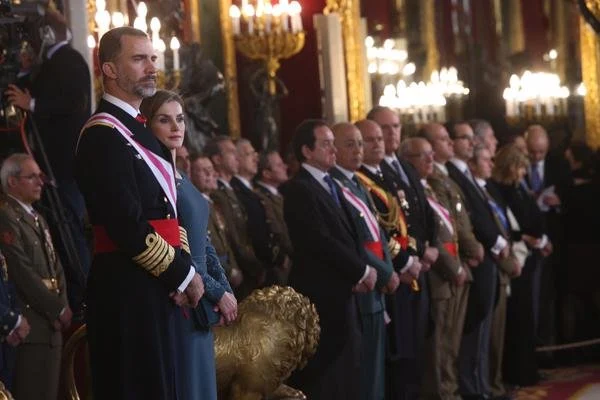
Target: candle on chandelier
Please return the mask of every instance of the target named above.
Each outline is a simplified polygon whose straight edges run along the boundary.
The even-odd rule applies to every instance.
[[[162,39],[158,39],[157,43],[153,43],[155,49],[157,53],[156,65],[158,70],[164,71],[165,69],[165,61],[164,54],[166,49],[166,45]]]
[[[279,5],[278,3],[281,14],[281,21],[282,31],[286,32],[289,31],[289,25],[288,21],[289,11],[289,5],[288,0],[280,0]]]
[[[157,41],[160,40],[159,35],[161,24],[158,18],[157,17],[153,17],[150,22],[151,38],[153,43],[159,42]]]
[[[180,60],[179,55],[180,43],[177,37],[173,36],[170,42],[170,49],[172,50],[173,54],[173,70],[177,72],[180,68]]]
[[[235,5],[231,5],[229,12],[232,24],[232,30],[234,35],[239,35],[241,31],[240,30],[240,22],[241,12],[239,8]]]
[[[123,13],[119,12],[114,12],[112,15],[112,23],[113,27],[121,27],[125,25],[125,18]]]
[[[300,4],[296,1],[292,1],[289,5],[289,12],[291,23],[291,29],[292,33],[300,32],[303,28],[301,18],[300,12],[301,14],[301,8]]]
[[[247,23],[247,29],[249,34],[252,34],[254,30],[254,26],[253,24],[254,20],[255,12],[254,8],[252,4],[248,4],[242,9],[242,13],[244,17],[244,19]]]
[[[271,31],[272,18],[273,14],[273,8],[271,4],[270,3],[266,3],[264,7],[265,25],[265,32],[268,33]]]
[[[92,74],[93,72],[93,68],[95,60],[94,59],[94,53],[96,46],[96,41],[93,35],[88,35],[87,40],[87,44],[89,51],[89,62],[92,67]]]

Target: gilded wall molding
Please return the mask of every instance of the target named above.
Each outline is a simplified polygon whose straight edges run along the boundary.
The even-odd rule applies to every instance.
[[[219,5],[219,11],[223,51],[224,76],[225,80],[227,97],[228,110],[227,110],[229,133],[233,138],[241,137],[240,117],[238,91],[237,70],[236,64],[235,49],[231,23],[229,15],[229,9],[232,3],[231,0],[220,0]]]
[[[365,104],[365,88],[364,75],[365,77],[362,43],[363,40],[360,27],[360,0],[327,0],[323,14],[337,13],[340,16],[342,25],[342,33],[344,48],[344,55],[346,67],[346,80],[348,96],[348,102],[349,120],[356,121],[365,117],[367,111]]]
[[[586,141],[591,147],[596,148],[600,147],[600,113],[597,111],[600,110],[600,45],[598,37],[592,28],[588,26],[584,19],[580,17],[580,41],[581,51],[582,73],[584,83],[587,89],[587,93],[584,99],[584,105]],[[587,1],[587,4],[596,16],[600,15],[600,0]]]
[[[422,41],[426,48],[427,58],[421,78],[423,81],[427,81],[433,71],[439,69],[439,52],[437,48],[436,31],[436,26],[435,5],[434,0],[423,0],[420,4],[420,23],[422,34]]]

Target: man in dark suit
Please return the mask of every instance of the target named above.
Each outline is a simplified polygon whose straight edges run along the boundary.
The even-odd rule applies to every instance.
[[[531,125],[526,129],[525,136],[530,163],[525,181],[537,200],[537,204],[544,215],[549,238],[554,247],[553,255],[543,264],[544,268],[538,268],[533,278],[534,282],[533,290],[534,318],[535,329],[539,341],[544,344],[550,344],[556,341],[557,311],[559,320],[563,317],[560,312],[562,308],[555,305],[562,302],[565,285],[557,282],[558,277],[566,274],[564,269],[567,265],[564,248],[565,243],[563,213],[564,207],[563,203],[567,197],[567,193],[573,185],[573,180],[568,162],[563,156],[549,153],[549,139],[546,130],[540,125]]]
[[[233,189],[231,182],[239,170],[239,161],[236,147],[229,136],[217,136],[209,141],[204,148],[204,154],[209,157],[218,175],[217,182],[218,188],[210,194],[214,202],[215,207],[219,209],[224,217],[227,228],[229,242],[235,254],[237,263],[243,274],[243,278],[236,290],[236,298],[241,300],[250,294],[252,290],[263,285],[266,272],[265,267],[255,253],[252,243],[252,239],[249,235],[248,220],[248,214],[244,205]]]
[[[265,209],[269,229],[272,236],[273,244],[271,247],[271,257],[273,268],[271,277],[267,277],[267,281],[281,285],[286,285],[291,266],[291,257],[293,249],[283,215],[283,198],[279,192],[278,187],[288,180],[287,166],[283,161],[279,153],[274,150],[261,153],[259,158],[255,189],[256,193],[259,197]]]
[[[427,202],[426,197],[415,170],[407,161],[398,159],[397,153],[401,142],[401,126],[398,114],[389,108],[377,106],[368,113],[367,118],[378,124],[382,130],[384,141],[385,154],[380,166],[384,178],[390,186],[391,192],[398,195],[398,200],[401,204],[405,204],[408,227],[411,236],[416,242],[416,255],[420,258],[424,268],[418,279],[420,290],[419,295],[414,299],[415,315],[417,369],[409,368],[417,371],[415,391],[419,390],[423,364],[422,351],[430,326],[429,313],[429,295],[427,285],[426,272],[439,256],[436,248],[430,245],[434,241],[436,227],[434,221],[433,212]]]
[[[58,225],[66,223],[70,230],[71,236],[77,252],[74,256],[80,259],[72,264],[65,264],[65,272],[69,288],[69,302],[77,315],[81,310],[86,279],[90,263],[90,250],[86,241],[84,221],[85,203],[74,179],[74,150],[79,133],[91,112],[91,95],[90,74],[87,64],[82,55],[72,48],[67,39],[67,27],[65,18],[57,12],[47,10],[42,29],[45,32],[43,58],[39,71],[31,83],[31,91],[10,84],[6,93],[10,101],[21,109],[29,111],[37,128],[51,170],[56,180],[57,190],[65,215],[65,221],[48,218],[57,246],[60,258],[64,261],[69,259],[66,255],[66,248],[69,244],[60,242],[67,239],[59,235]],[[36,158],[46,174],[49,175],[41,149],[33,148]],[[58,210],[54,210],[53,215],[59,216]]]
[[[484,260],[472,271],[474,280],[471,286],[463,338],[459,358],[461,395],[465,398],[479,399],[489,395],[491,391],[489,380],[489,353],[492,316],[498,282],[497,260],[508,258],[510,249],[509,244],[497,225],[492,211],[481,189],[469,169],[468,162],[473,156],[474,132],[466,121],[448,125],[448,131],[454,143],[454,157],[446,165],[450,177],[458,184],[465,196],[465,205],[468,211],[476,238],[485,248]]]
[[[355,125],[348,123],[340,123],[332,127],[337,152],[336,165],[329,173],[341,185],[344,196],[350,205],[350,215],[354,223],[359,240],[365,249],[363,259],[377,270],[377,278],[376,290],[366,293],[357,295],[362,337],[360,399],[365,400],[383,400],[385,396],[385,327],[384,314],[385,306],[383,293],[393,294],[400,283],[398,275],[393,268],[387,244],[387,236],[379,225],[366,190],[356,177],[355,172],[362,165],[363,149],[361,133]]]
[[[0,245],[10,267],[9,273],[17,291],[17,301],[31,325],[31,333],[17,350],[14,387],[13,392],[16,398],[27,400],[40,399],[56,399],[58,389],[62,344],[62,331],[68,328],[71,322],[72,314],[67,302],[66,284],[61,264],[55,251],[51,236],[44,218],[31,205],[40,199],[42,188],[41,172],[37,164],[28,154],[14,154],[5,160],[0,171],[3,188],[8,196],[0,208]],[[45,366],[37,369],[33,366]]]
[[[196,307],[204,291],[203,283],[192,264],[191,256],[182,248],[181,231],[177,218],[174,166],[164,158],[168,154],[145,124],[139,110],[143,98],[151,96],[156,92],[156,55],[149,37],[142,31],[128,26],[109,30],[100,41],[99,58],[105,92],[95,115],[86,123],[79,140],[76,157],[77,182],[83,193],[95,235],[95,251],[87,287],[87,324],[94,398],[135,399],[177,399],[176,375],[178,366],[174,352],[175,328],[174,320],[182,311],[178,305]]]
[[[273,261],[273,248],[275,245],[267,220],[267,216],[265,207],[260,198],[254,190],[254,185],[253,181],[257,173],[258,167],[258,154],[253,147],[250,141],[246,139],[237,139],[236,144],[238,163],[238,172],[231,178],[230,183],[234,191],[236,196],[242,204],[247,216],[247,235],[251,243],[254,252],[265,268],[265,275],[262,282],[256,282],[256,286],[252,289],[258,288],[266,283],[272,283],[273,270],[274,266]],[[267,281],[267,276],[272,277]]]
[[[284,215],[295,251],[293,257],[294,267],[290,275],[290,285],[308,297],[315,305],[320,319],[321,333],[319,347],[304,369],[295,371],[289,380],[290,384],[304,391],[308,398],[316,400],[350,400],[359,398],[360,332],[355,292],[367,292],[373,290],[377,277],[377,271],[362,259],[363,248],[356,235],[356,230],[348,212],[350,207],[342,195],[341,189],[328,173],[334,165],[336,159],[333,134],[325,122],[318,120],[306,120],[297,127],[292,144],[296,157],[302,164],[296,176],[281,187],[284,198]]]

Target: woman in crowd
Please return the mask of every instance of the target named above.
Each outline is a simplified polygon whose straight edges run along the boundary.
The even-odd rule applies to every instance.
[[[513,243],[525,243],[530,253],[525,259],[521,275],[512,279],[510,288],[510,296],[508,300],[504,368],[504,377],[507,382],[515,385],[524,386],[532,385],[538,382],[539,378],[536,361],[535,346],[535,317],[537,313],[539,294],[539,287],[536,283],[543,257],[549,255],[553,248],[544,232],[543,216],[529,190],[525,187],[523,179],[526,173],[528,162],[527,156],[515,144],[502,147],[496,155],[492,177],[492,181],[515,218],[512,225],[512,235]]]
[[[207,235],[207,228],[209,208],[208,202],[193,185],[186,176],[176,171],[177,195],[177,207],[182,224],[187,232],[187,239],[196,270],[202,277],[205,288],[205,293],[198,307],[191,311],[191,316],[183,315],[177,321],[180,325],[180,337],[177,344],[177,353],[181,359],[178,375],[178,386],[181,390],[177,397],[184,399],[216,399],[216,376],[214,358],[214,339],[210,326],[219,323],[219,311],[221,322],[230,323],[237,317],[237,302],[228,283],[215,251]],[[177,149],[183,145],[185,127],[182,100],[176,93],[160,90],[154,96],[144,99],[140,108],[154,134],[170,152],[174,165]]]

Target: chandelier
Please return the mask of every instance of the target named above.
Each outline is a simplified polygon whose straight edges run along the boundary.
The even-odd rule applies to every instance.
[[[520,78],[515,73],[510,77],[509,86],[504,89],[503,95],[506,105],[506,113],[507,117],[541,118],[545,117],[564,116],[567,114],[567,99],[571,94],[569,88],[561,85],[560,79],[558,75],[553,73],[525,71]],[[577,91],[578,94],[584,93],[585,88],[581,87]]]

